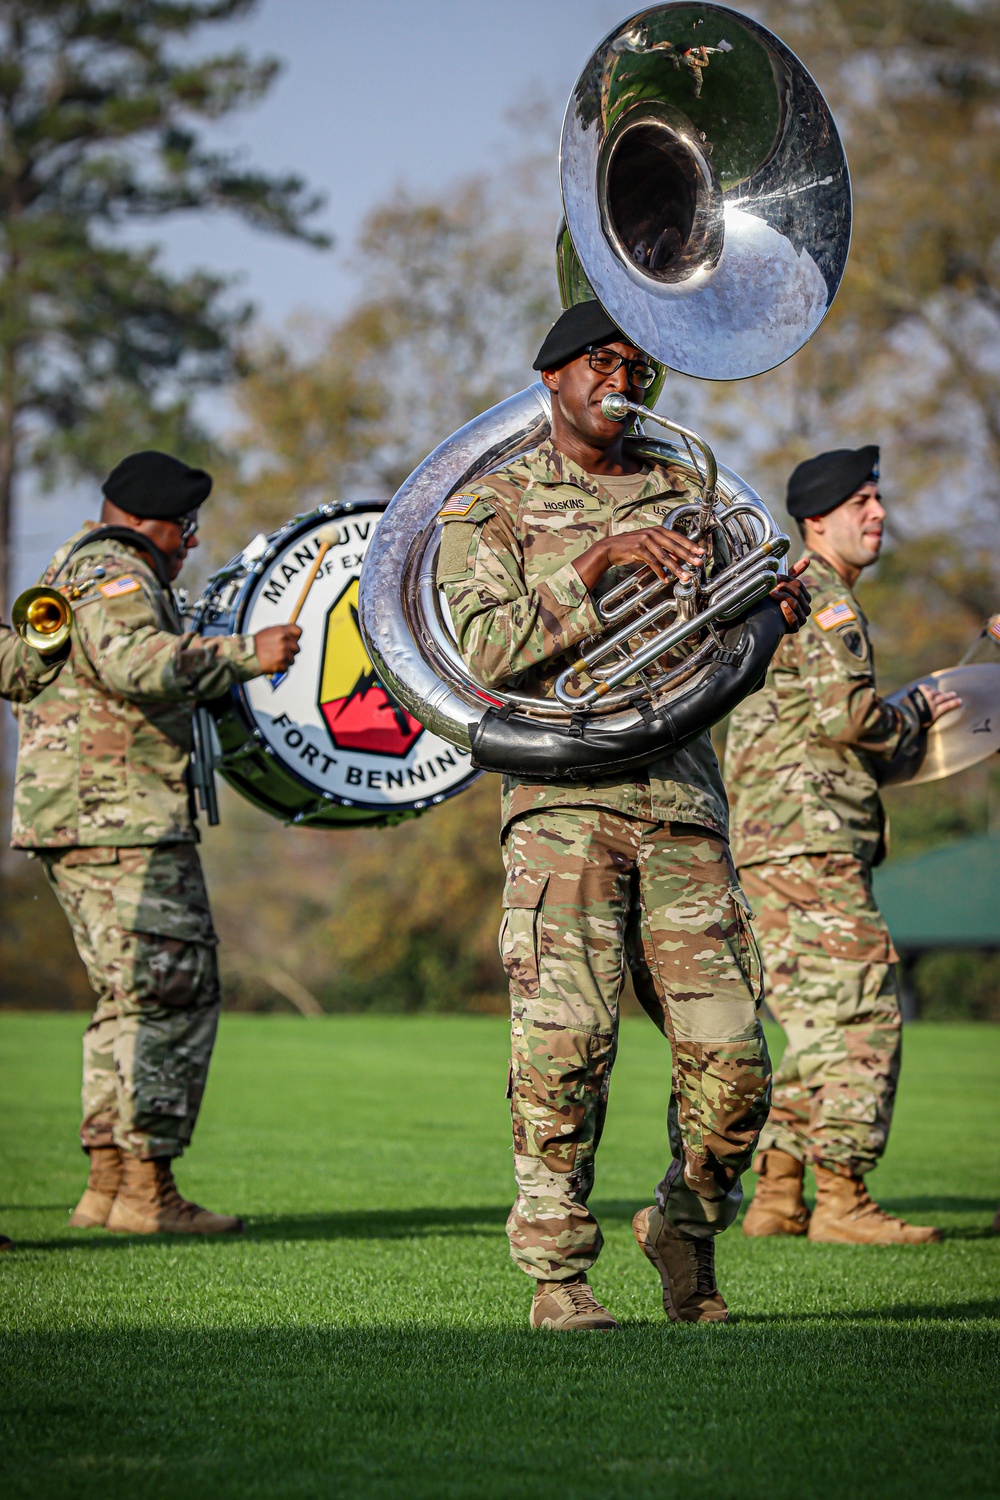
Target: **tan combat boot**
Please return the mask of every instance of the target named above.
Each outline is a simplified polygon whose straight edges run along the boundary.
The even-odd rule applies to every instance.
[[[640,1248],[659,1273],[663,1288],[663,1306],[671,1321],[698,1322],[728,1321],[729,1310],[717,1287],[714,1260],[714,1237],[697,1239],[679,1234],[656,1206],[640,1210],[633,1219],[633,1233]]]
[[[817,1198],[808,1229],[809,1241],[824,1243],[902,1245],[940,1241],[943,1237],[940,1229],[928,1226],[917,1226],[890,1215],[869,1197],[863,1178],[844,1176],[814,1164],[817,1189]]]
[[[759,1153],[756,1165],[758,1180],[752,1201],[743,1222],[743,1235],[750,1237],[761,1237],[786,1235],[797,1236],[807,1233],[810,1215],[803,1198],[804,1165],[786,1152],[772,1148]]]
[[[12,1239],[4,1234],[0,1234],[0,1252],[7,1251],[13,1249],[14,1243]]]
[[[563,1331],[610,1331],[620,1326],[610,1313],[597,1301],[585,1277],[581,1275],[570,1280],[554,1281],[538,1280],[531,1308],[530,1323],[532,1327]]]
[[[70,1227],[105,1227],[120,1184],[122,1169],[122,1157],[118,1147],[113,1145],[106,1147],[89,1147],[89,1171],[87,1185],[69,1220]]]
[[[170,1157],[145,1160],[123,1153],[121,1183],[105,1226],[112,1232],[146,1234],[162,1233],[183,1234],[209,1234],[242,1232],[245,1226],[240,1218],[213,1213],[182,1198],[174,1182]]]

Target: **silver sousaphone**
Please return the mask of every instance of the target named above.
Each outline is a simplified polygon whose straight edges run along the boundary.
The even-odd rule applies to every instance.
[[[700,378],[733,380],[760,374],[792,356],[818,328],[838,289],[850,247],[851,195],[846,159],[829,109],[806,69],[779,39],[752,19],[720,5],[664,4],[645,9],[612,32],[591,57],[571,95],[562,132],[560,170],[565,219],[557,240],[557,267],[564,306],[596,295],[624,332],[661,365]],[[443,442],[398,490],[367,553],[360,584],[360,629],[381,679],[404,708],[436,733],[473,754],[474,765],[540,779],[569,779],[624,772],[691,741],[758,685],[785,630],[777,604],[767,598],[789,544],[752,488],[720,464],[698,435],[620,396],[606,398],[605,413],[631,423],[628,450],[642,458],[678,465],[694,480],[697,498],[663,519],[706,543],[707,557],[693,588],[662,584],[645,570],[599,602],[606,628],[569,663],[552,696],[481,688],[462,663],[434,577],[445,500],[537,445],[550,433],[549,394],[540,382],[492,408]],[[671,435],[654,441],[642,423],[655,422]]]

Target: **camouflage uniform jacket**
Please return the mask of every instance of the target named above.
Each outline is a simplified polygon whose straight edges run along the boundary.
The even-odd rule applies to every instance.
[[[567,649],[602,628],[593,599],[572,562],[601,538],[659,524],[670,510],[691,498],[687,477],[678,469],[656,465],[635,476],[635,496],[625,502],[615,498],[591,475],[546,443],[449,500],[440,514],[444,525],[437,577],[448,599],[461,655],[483,687],[505,684],[551,697]],[[530,783],[503,777],[503,824],[530,811],[552,806],[602,806],[630,816],[704,826],[727,837],[728,808],[718,763],[707,732],[678,754],[660,758],[630,780],[596,779],[590,782]],[[599,581],[602,593],[622,575],[613,568]]]
[[[980,634],[961,659],[961,664],[1000,664],[1000,614],[996,614],[986,621]]]
[[[55,680],[61,670],[65,658],[61,657],[55,661],[43,657],[21,640],[11,627],[0,625],[0,698],[19,703],[26,703],[35,697],[41,689]]]
[[[104,538],[80,549],[60,571],[71,547],[94,526],[89,523],[54,556],[42,581],[83,579],[103,565],[106,575],[76,604],[70,657],[62,674],[19,714],[20,738],[15,787],[12,842],[15,847],[126,846],[197,840],[185,777],[192,744],[192,716],[196,700],[218,697],[234,684],[260,675],[253,639],[241,636],[206,639],[183,632],[175,601],[143,554],[122,542]]]
[[[805,576],[812,596],[812,614],[798,633],[785,637],[772,661],[764,687],[738,705],[730,720],[725,760],[726,781],[732,800],[733,854],[738,867],[804,854],[847,852],[873,865],[884,857],[886,824],[874,770],[876,761],[889,761],[921,732],[916,711],[889,705],[877,696],[868,624],[860,605],[831,565],[815,556]]]

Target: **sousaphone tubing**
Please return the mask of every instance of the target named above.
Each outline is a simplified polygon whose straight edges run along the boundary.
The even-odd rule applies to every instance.
[[[851,196],[846,160],[830,110],[804,66],[776,36],[748,17],[719,5],[666,4],[646,8],[611,32],[586,64],[570,97],[562,132],[560,170],[565,221],[557,236],[557,269],[564,306],[596,295],[626,335],[664,367],[705,379],[740,380],[764,372],[792,356],[815,332],[833,301],[845,267],[850,238]],[[760,684],[785,629],[778,605],[768,597],[788,544],[752,487],[719,463],[701,438],[659,414],[613,397],[606,413],[630,423],[627,450],[640,458],[678,466],[692,479],[698,499],[663,519],[706,543],[708,557],[691,598],[639,574],[625,605],[583,651],[554,696],[483,688],[462,663],[435,576],[444,501],[533,448],[549,435],[551,411],[547,389],[539,382],[491,409],[443,442],[399,488],[369,549],[361,576],[359,621],[376,672],[397,701],[432,732],[471,753],[474,765],[538,779],[564,780],[630,771],[691,741]],[[643,429],[650,420],[666,428],[671,437],[653,440]]]

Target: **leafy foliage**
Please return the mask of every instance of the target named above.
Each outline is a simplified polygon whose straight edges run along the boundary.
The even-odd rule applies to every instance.
[[[988,59],[999,13],[994,0],[974,5],[806,0],[755,9],[800,53],[827,92],[847,141],[855,190],[856,234],[844,289],[817,338],[783,369],[744,385],[714,387],[672,376],[662,404],[706,433],[725,462],[747,476],[776,510],[793,463],[823,448],[880,440],[892,546],[860,590],[874,625],[881,683],[888,689],[958,658],[998,596],[994,527],[1000,507],[998,246],[998,78]],[[241,422],[202,554],[219,563],[253,535],[329,499],[389,496],[413,465],[468,417],[528,382],[531,353],[557,306],[550,239],[557,220],[554,149],[544,115],[530,118],[527,149],[494,172],[431,199],[400,192],[369,216],[354,255],[362,295],[338,323],[316,317],[249,341],[245,374],[235,391]],[[297,983],[328,1009],[502,1008],[504,983],[494,945],[500,892],[496,784],[486,777],[476,788],[418,821],[382,832],[323,834],[286,830],[231,797],[205,849],[230,1002],[248,1007],[285,1006]],[[894,859],[984,828],[1000,779],[986,764],[930,787],[889,789]],[[151,405],[143,383],[112,383],[101,417],[59,430],[62,452],[74,444],[80,464],[97,464],[113,418],[138,433],[143,417],[172,423],[185,452],[194,440],[183,395]],[[232,100],[238,69],[213,72],[216,101]],[[207,166],[188,179],[207,182]]]
[[[968,634],[995,602],[999,581],[994,541],[1000,509],[1000,78],[993,63],[1000,8],[994,1],[906,3],[896,0],[807,0],[794,6],[764,3],[754,9],[804,58],[828,97],[847,146],[854,191],[854,234],[847,274],[831,314],[812,343],[784,368],[741,386],[722,386],[701,402],[716,433],[738,449],[775,500],[792,465],[821,448],[881,441],[896,577],[906,576],[909,597],[922,587],[924,615],[948,621],[947,632]],[[905,655],[915,617],[907,610],[890,647]]]
[[[248,518],[267,529],[330,498],[388,498],[422,457],[467,420],[529,382],[531,357],[544,329],[558,310],[549,237],[538,235],[540,187],[530,158],[513,174],[521,190],[512,198],[509,174],[461,183],[438,199],[416,199],[404,191],[374,210],[363,225],[353,259],[364,291],[359,304],[339,323],[296,320],[284,334],[260,340],[250,351],[251,369],[235,392],[242,423],[234,439],[237,463],[227,490],[235,497],[224,543],[237,547],[247,540]]]
[[[327,1011],[504,1010],[505,984],[496,945],[503,875],[497,838],[499,796],[496,778],[489,777],[419,819],[384,830],[357,830],[329,833],[289,831],[226,794],[221,828],[205,845],[205,864],[221,940],[220,957],[228,1002],[239,1009],[287,1008],[283,976],[292,975]]]
[[[40,463],[50,479],[59,465],[102,475],[121,454],[121,416],[127,416],[131,443],[171,446],[186,454],[205,447],[186,402],[192,389],[228,380],[239,367],[238,349],[250,309],[226,301],[227,278],[203,271],[176,278],[162,269],[155,249],[127,248],[114,235],[126,222],[207,209],[233,211],[253,226],[322,245],[327,240],[308,225],[321,200],[295,175],[273,178],[244,165],[237,153],[206,150],[195,127],[259,100],[276,76],[276,60],[251,61],[241,50],[196,60],[184,45],[201,26],[241,18],[254,0],[8,0],[0,17],[0,597],[5,593],[12,489],[19,470]]]

